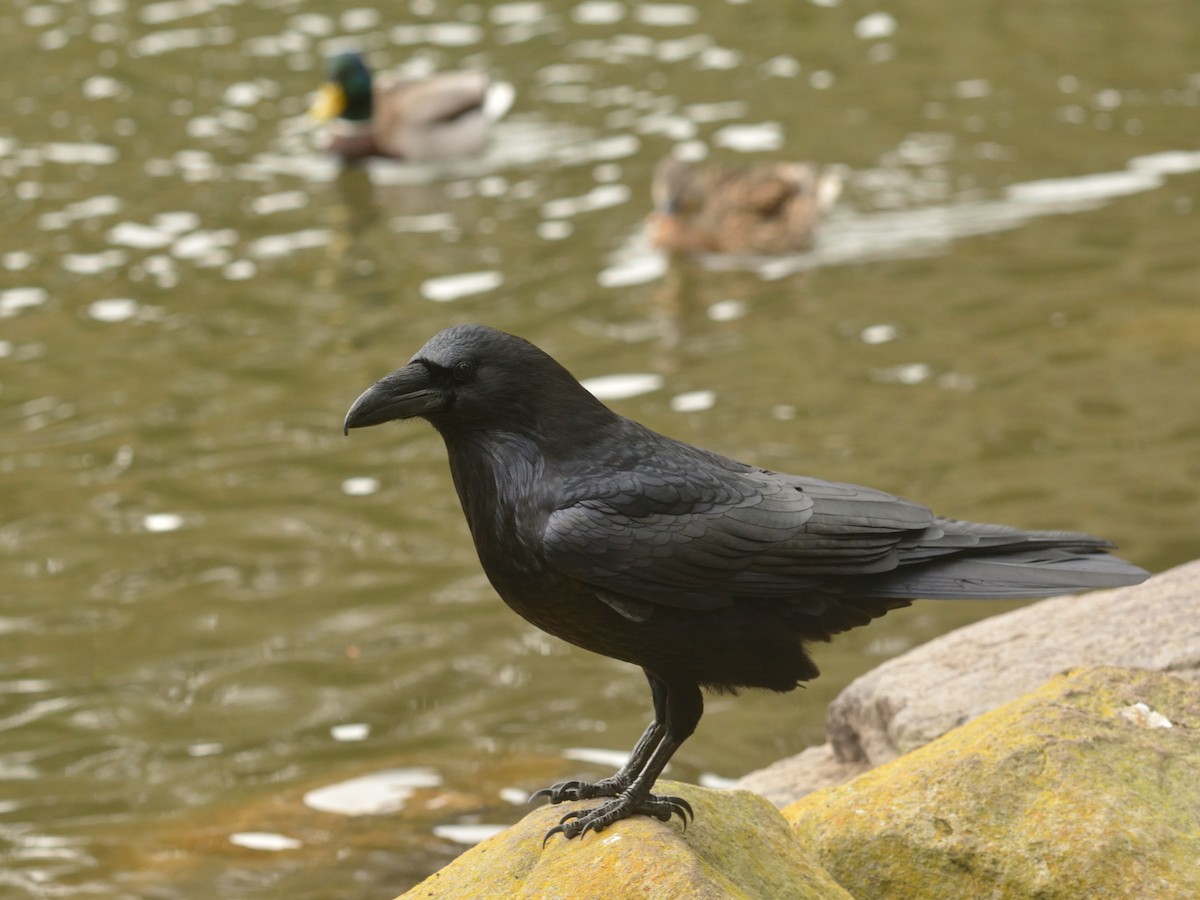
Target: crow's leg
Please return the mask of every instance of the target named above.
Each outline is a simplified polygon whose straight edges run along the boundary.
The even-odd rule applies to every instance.
[[[569,801],[592,799],[598,797],[614,797],[626,789],[644,768],[653,751],[661,741],[665,732],[666,704],[666,686],[647,672],[646,676],[650,685],[654,710],[654,719],[640,737],[624,766],[615,774],[594,783],[572,780],[557,783],[550,787],[539,790],[530,796],[530,802],[540,797],[548,797],[551,804]]]
[[[635,749],[652,743],[652,733],[661,722],[662,735],[633,779],[611,799],[594,809],[568,813],[558,825],[548,831],[546,839],[559,832],[569,839],[593,831],[599,832],[616,821],[636,815],[647,815],[666,822],[675,814],[686,822],[692,811],[686,800],[678,797],[654,795],[650,790],[672,756],[695,729],[703,713],[703,699],[698,685],[694,683],[668,683],[647,672],[655,702],[656,720]],[[628,765],[608,781],[613,781],[632,767]]]
[[[631,752],[626,764],[613,775],[594,783],[576,780],[563,781],[534,792],[530,797],[530,802],[540,797],[548,797],[551,804],[569,801],[615,796],[628,787],[645,766],[653,751],[659,744],[665,732],[664,726],[656,719],[646,729]]]

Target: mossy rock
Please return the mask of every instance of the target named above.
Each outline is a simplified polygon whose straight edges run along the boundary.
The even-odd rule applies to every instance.
[[[783,810],[807,846],[816,850],[821,865],[854,896],[874,900],[890,898],[1012,898],[1048,900],[1090,898],[1195,898],[1200,890],[1200,685],[1158,673],[1134,669],[1090,668],[1065,673],[1035,691],[987,713],[931,743],[840,786],[812,793]]]
[[[517,824],[479,844],[402,896],[407,900],[419,898],[538,898],[542,900],[623,900],[628,897],[649,900],[737,900],[835,900],[850,897],[814,863],[814,856],[775,808],[759,796],[743,791],[717,791],[671,782],[660,782],[656,791],[684,797],[694,809],[696,819],[684,829],[678,819],[666,824],[643,816],[618,822],[603,832],[568,841],[556,834],[543,846],[544,835],[569,810],[594,806],[598,801],[538,807]]]

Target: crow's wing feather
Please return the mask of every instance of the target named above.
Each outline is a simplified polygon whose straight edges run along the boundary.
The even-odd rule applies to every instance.
[[[600,589],[669,606],[694,609],[714,608],[752,597],[768,599],[795,598],[834,575],[868,575],[890,571],[900,564],[898,547],[929,529],[934,517],[924,508],[881,491],[752,469],[721,459],[722,466],[623,471],[611,478],[577,480],[563,488],[572,501],[550,514],[543,536],[543,553],[549,565]]]

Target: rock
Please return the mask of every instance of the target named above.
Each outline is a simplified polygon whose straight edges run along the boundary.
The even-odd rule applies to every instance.
[[[831,704],[826,717],[829,743],[742,778],[737,787],[761,792],[781,806],[819,787],[835,784],[920,746],[988,710],[1032,690],[1057,673],[1076,666],[1115,665],[1167,671],[1181,677],[1200,679],[1200,561],[1194,561],[1156,576],[1134,587],[1050,599],[961,628],[885,663],[851,683]]]
[[[750,773],[736,781],[736,787],[759,794],[778,807],[783,807],[813,791],[843,783],[870,769],[870,764],[865,761],[842,761],[837,758],[831,744],[827,743],[807,748],[799,754],[776,762],[762,769]]]
[[[783,811],[827,871],[854,896],[865,898],[1030,898],[1072,900],[1083,897],[1130,898],[1190,898],[1200,896],[1200,684],[1146,670],[1092,668],[1060,675],[1033,693],[995,709],[927,745],[838,787],[818,790]]]
[[[640,816],[622,821],[600,833],[569,841],[555,835],[543,846],[544,834],[570,809],[595,805],[598,801],[537,808],[512,827],[480,843],[402,896],[408,900],[419,898],[556,898],[621,900],[625,898],[717,900],[721,898],[770,898],[803,900],[851,897],[814,863],[814,853],[798,837],[775,808],[758,796],[744,791],[718,791],[669,782],[659,782],[658,791],[685,797],[695,810],[695,820],[684,829],[676,818],[671,824]]]
[[[923,745],[965,721],[1028,692],[1058,673],[1076,666],[1122,666],[1169,671],[1176,675],[1200,678],[1200,561],[1193,561],[1133,587],[1054,598],[959,629],[884,664],[853,682],[828,708],[826,729],[837,759],[877,765]]]

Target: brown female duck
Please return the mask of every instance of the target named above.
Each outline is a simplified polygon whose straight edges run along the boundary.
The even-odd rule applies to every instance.
[[[794,162],[775,163],[743,168],[703,167],[669,156],[657,165],[652,186],[655,209],[650,222],[651,242],[655,247],[677,253],[720,253],[770,255],[797,252],[810,248],[820,215],[833,203],[840,189],[840,180],[808,163]]]
[[[374,77],[362,57],[356,53],[343,53],[329,61],[329,81],[323,85],[310,112],[315,118],[328,122],[326,149],[349,163],[375,155],[423,163],[478,153],[487,141],[490,124],[503,113],[489,97],[495,87],[485,73],[469,71],[443,72],[426,78],[406,80],[387,76]]]

